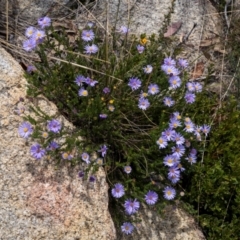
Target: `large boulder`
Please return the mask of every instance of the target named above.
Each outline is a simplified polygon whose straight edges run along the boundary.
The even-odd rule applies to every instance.
[[[116,239],[115,229],[110,215],[108,211],[108,186],[106,182],[105,174],[103,170],[99,171],[96,176],[96,182],[93,183],[81,181],[78,176],[79,168],[72,168],[65,164],[57,169],[53,162],[43,161],[37,161],[31,158],[29,151],[29,143],[18,136],[18,128],[23,119],[14,111],[23,104],[28,112],[28,108],[32,103],[25,98],[26,86],[26,81],[23,76],[23,72],[20,66],[4,49],[0,48],[0,131],[0,225],[1,229],[0,234],[0,239],[8,240],[13,239],[47,239],[52,240],[61,239],[65,240],[88,239]],[[56,106],[42,98],[38,100],[38,104],[42,110],[48,112],[51,116],[57,111]],[[65,125],[72,126],[62,117],[60,117]],[[20,97],[26,100],[23,102],[19,101]]]

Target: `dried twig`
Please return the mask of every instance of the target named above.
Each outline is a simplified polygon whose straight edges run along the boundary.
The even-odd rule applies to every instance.
[[[231,4],[232,0],[226,0],[226,2],[224,10],[224,14],[226,21],[228,29],[230,26],[230,22],[228,18],[227,11],[228,6]]]
[[[9,36],[8,29],[9,25],[8,18],[8,8],[9,8],[8,4],[8,0],[6,2],[6,40],[8,43],[8,34]]]

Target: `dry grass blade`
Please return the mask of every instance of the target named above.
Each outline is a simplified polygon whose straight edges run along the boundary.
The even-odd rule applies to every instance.
[[[89,70],[100,74],[111,78],[119,81],[122,82],[123,80],[107,74],[103,72],[98,71],[94,69],[81,65],[71,62],[69,62],[65,60],[59,58],[48,56],[48,58],[54,60],[66,63],[68,63],[74,66],[80,67],[80,68]]]

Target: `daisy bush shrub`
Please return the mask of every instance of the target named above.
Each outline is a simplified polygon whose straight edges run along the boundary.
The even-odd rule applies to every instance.
[[[101,167],[105,170],[110,188],[110,208],[114,208],[114,217],[116,224],[124,234],[131,234],[135,230],[134,217],[143,206],[149,206],[160,213],[167,204],[174,204],[175,200],[183,199],[195,206],[197,197],[196,192],[192,187],[196,185],[197,179],[203,168],[203,155],[208,147],[212,132],[212,116],[216,108],[215,97],[207,92],[202,83],[190,78],[188,60],[178,57],[176,53],[171,51],[171,41],[163,38],[163,34],[135,37],[125,25],[107,32],[96,25],[89,23],[78,34],[75,41],[71,41],[64,29],[55,31],[49,18],[45,17],[38,20],[39,28],[30,26],[26,31],[26,39],[23,44],[23,48],[27,51],[33,51],[39,55],[39,61],[28,67],[26,75],[28,82],[28,96],[33,99],[43,95],[56,104],[60,113],[64,116],[74,125],[75,129],[69,129],[59,120],[58,116],[51,116],[44,112],[37,106],[31,108],[38,116],[38,120],[28,116],[24,116],[24,120],[19,129],[19,135],[24,138],[30,138],[33,142],[29,150],[32,157],[37,160],[43,161],[52,159],[55,164],[61,165],[65,164],[78,165],[81,170],[78,174],[79,178],[92,182],[97,181],[96,171]],[[19,114],[25,112],[19,109]]]

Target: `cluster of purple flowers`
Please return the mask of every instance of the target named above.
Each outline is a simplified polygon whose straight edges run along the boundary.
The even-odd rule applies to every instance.
[[[150,102],[149,101],[146,97],[149,95],[154,95],[159,93],[159,88],[157,84],[150,84],[148,87],[148,93],[145,93],[141,92],[140,97],[138,101],[138,105],[139,109],[145,110],[150,106]],[[133,77],[129,79],[129,81],[128,86],[131,87],[132,91],[134,91],[140,88],[142,83],[140,79]]]
[[[170,86],[170,89],[176,89],[180,87],[182,83],[181,79],[179,76],[181,72],[181,70],[187,68],[188,64],[187,60],[183,59],[178,59],[177,61],[171,58],[172,57],[168,57],[164,59],[164,63],[161,66],[161,68],[169,77],[168,81]],[[185,94],[184,98],[186,102],[186,103],[191,104],[194,102],[196,97],[195,92],[197,93],[202,91],[202,86],[200,83],[196,82],[188,82],[186,88],[187,86],[187,91]],[[171,97],[165,97],[163,100],[164,105],[170,107],[174,105],[174,100],[171,99]]]
[[[102,158],[98,158],[97,160],[97,164],[102,165],[103,161],[102,157],[103,158],[104,158],[106,154],[108,149],[106,145],[102,145],[104,146],[101,146],[100,150],[97,151],[102,154],[101,155]],[[90,155],[86,152],[84,152],[81,154],[81,158],[86,164],[90,164],[91,163],[90,159]]]
[[[85,84],[86,85],[91,87],[95,87],[95,85],[99,82],[88,77],[85,77],[81,75],[78,75],[75,79],[75,81],[74,81],[77,85],[81,87],[82,86]]]
[[[51,151],[55,150],[60,147],[59,146],[55,141],[51,141],[47,148],[46,149],[42,148],[38,143],[33,144],[30,149],[30,152],[31,156],[38,160],[45,156],[46,152],[47,151]],[[28,122],[24,122],[19,126],[18,131],[20,136],[27,139],[33,133],[33,129],[32,125]],[[60,122],[58,120],[54,119],[50,120],[52,121],[48,121],[47,126],[48,131],[54,133],[59,133],[62,127]],[[43,135],[44,138],[48,138],[48,132],[44,132]]]
[[[74,82],[79,86],[81,87],[78,92],[78,95],[81,97],[87,97],[88,95],[88,90],[86,88],[87,86],[94,87],[95,87],[95,85],[99,82],[88,77],[84,77],[83,75],[77,75],[77,77],[76,77]]]
[[[160,138],[156,142],[160,149],[166,148],[171,141],[171,153],[165,156],[163,160],[163,164],[168,167],[168,178],[172,184],[176,184],[180,179],[180,173],[185,170],[181,163],[181,158],[185,155],[187,150],[188,153],[187,157],[185,158],[190,164],[196,163],[197,157],[197,150],[193,148],[186,150],[186,148],[190,148],[190,144],[180,132],[177,132],[177,128],[182,127],[181,116],[179,112],[174,112],[170,118],[169,124],[169,128],[165,129],[161,134]],[[201,140],[201,133],[207,135],[210,130],[210,126],[206,125],[201,126],[197,126],[193,123],[189,117],[186,117],[184,121],[185,128],[183,130],[184,132],[189,133],[193,133],[197,138],[197,140]],[[172,142],[174,144],[172,147]]]
[[[37,45],[42,42],[45,36],[46,35],[44,30],[41,30],[38,29],[32,26],[31,26],[27,28],[25,32],[25,35],[28,39],[23,42],[23,49],[26,51],[31,51],[36,48]],[[45,17],[38,19],[38,24],[40,27],[42,29],[51,25],[51,19],[48,17]]]
[[[85,42],[90,42],[94,40],[95,36],[95,35],[92,29],[86,29],[88,30],[83,30],[81,36],[82,40]],[[84,46],[84,51],[85,49],[84,53],[89,54],[95,54],[97,53],[99,49],[97,45],[92,43],[93,44],[88,44]]]
[[[127,215],[131,215],[136,213],[139,210],[140,206],[140,202],[136,199],[126,199],[124,205],[125,211]],[[111,190],[111,193],[114,198],[121,198],[125,193],[124,187],[122,184],[118,183],[117,182]],[[158,194],[155,192],[150,190],[145,196],[145,200],[148,205],[155,205],[158,200]],[[132,224],[130,223],[124,223],[121,228],[123,233],[127,234],[131,234],[134,228]],[[124,168],[129,167],[131,166],[127,166]]]

